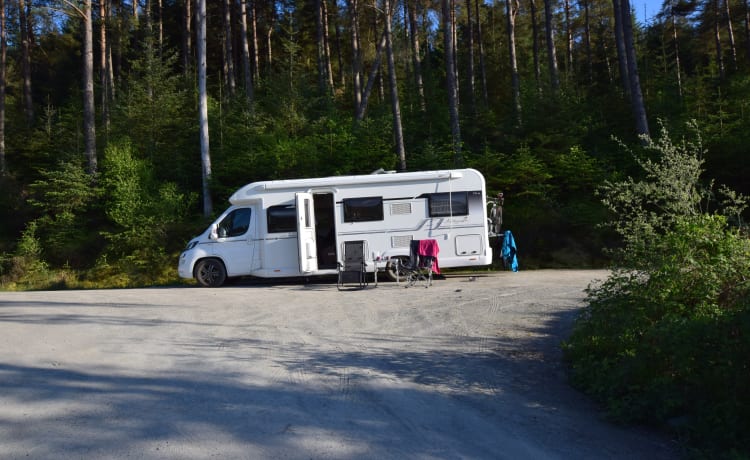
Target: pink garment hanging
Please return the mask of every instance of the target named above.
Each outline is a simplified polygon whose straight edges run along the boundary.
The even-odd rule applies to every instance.
[[[438,263],[439,246],[436,240],[432,239],[428,239],[419,241],[418,254],[423,257],[433,257],[433,273],[440,274]]]

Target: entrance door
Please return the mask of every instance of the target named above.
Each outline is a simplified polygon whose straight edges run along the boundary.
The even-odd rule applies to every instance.
[[[313,195],[310,193],[296,193],[295,197],[297,217],[297,226],[299,257],[300,272],[304,274],[308,274],[318,270],[315,228],[315,218],[313,202]]]
[[[319,270],[332,269],[337,269],[337,261],[336,238],[334,208],[334,198],[333,193],[314,193],[314,207],[318,266]]]

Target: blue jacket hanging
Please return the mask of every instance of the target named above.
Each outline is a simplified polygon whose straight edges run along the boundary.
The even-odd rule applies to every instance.
[[[501,252],[505,268],[510,270],[514,272],[518,272],[517,248],[516,245],[515,240],[510,230],[505,230],[504,237]]]

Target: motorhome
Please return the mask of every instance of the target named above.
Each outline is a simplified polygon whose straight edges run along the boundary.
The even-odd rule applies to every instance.
[[[179,275],[184,278],[194,278],[203,286],[221,286],[228,278],[245,276],[264,277],[304,277],[336,274],[345,241],[363,241],[366,248],[367,272],[384,271],[392,280],[397,277],[396,264],[409,258],[411,240],[435,239],[439,247],[438,261],[441,268],[491,265],[492,253],[488,232],[485,180],[481,173],[472,169],[392,173],[254,182],[240,188],[229,199],[231,205],[200,235],[190,241],[179,259]]]

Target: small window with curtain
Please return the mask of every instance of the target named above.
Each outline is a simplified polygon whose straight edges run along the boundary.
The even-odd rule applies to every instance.
[[[451,193],[436,193],[428,194],[429,212],[429,217],[440,217],[463,216],[468,215],[468,192],[453,192]]]
[[[383,197],[362,197],[360,198],[351,198],[343,200],[344,222],[355,222],[378,221],[384,220],[383,201]]]
[[[295,205],[278,205],[276,206],[272,206],[267,209],[267,221],[268,233],[278,233],[297,232],[296,211]]]

